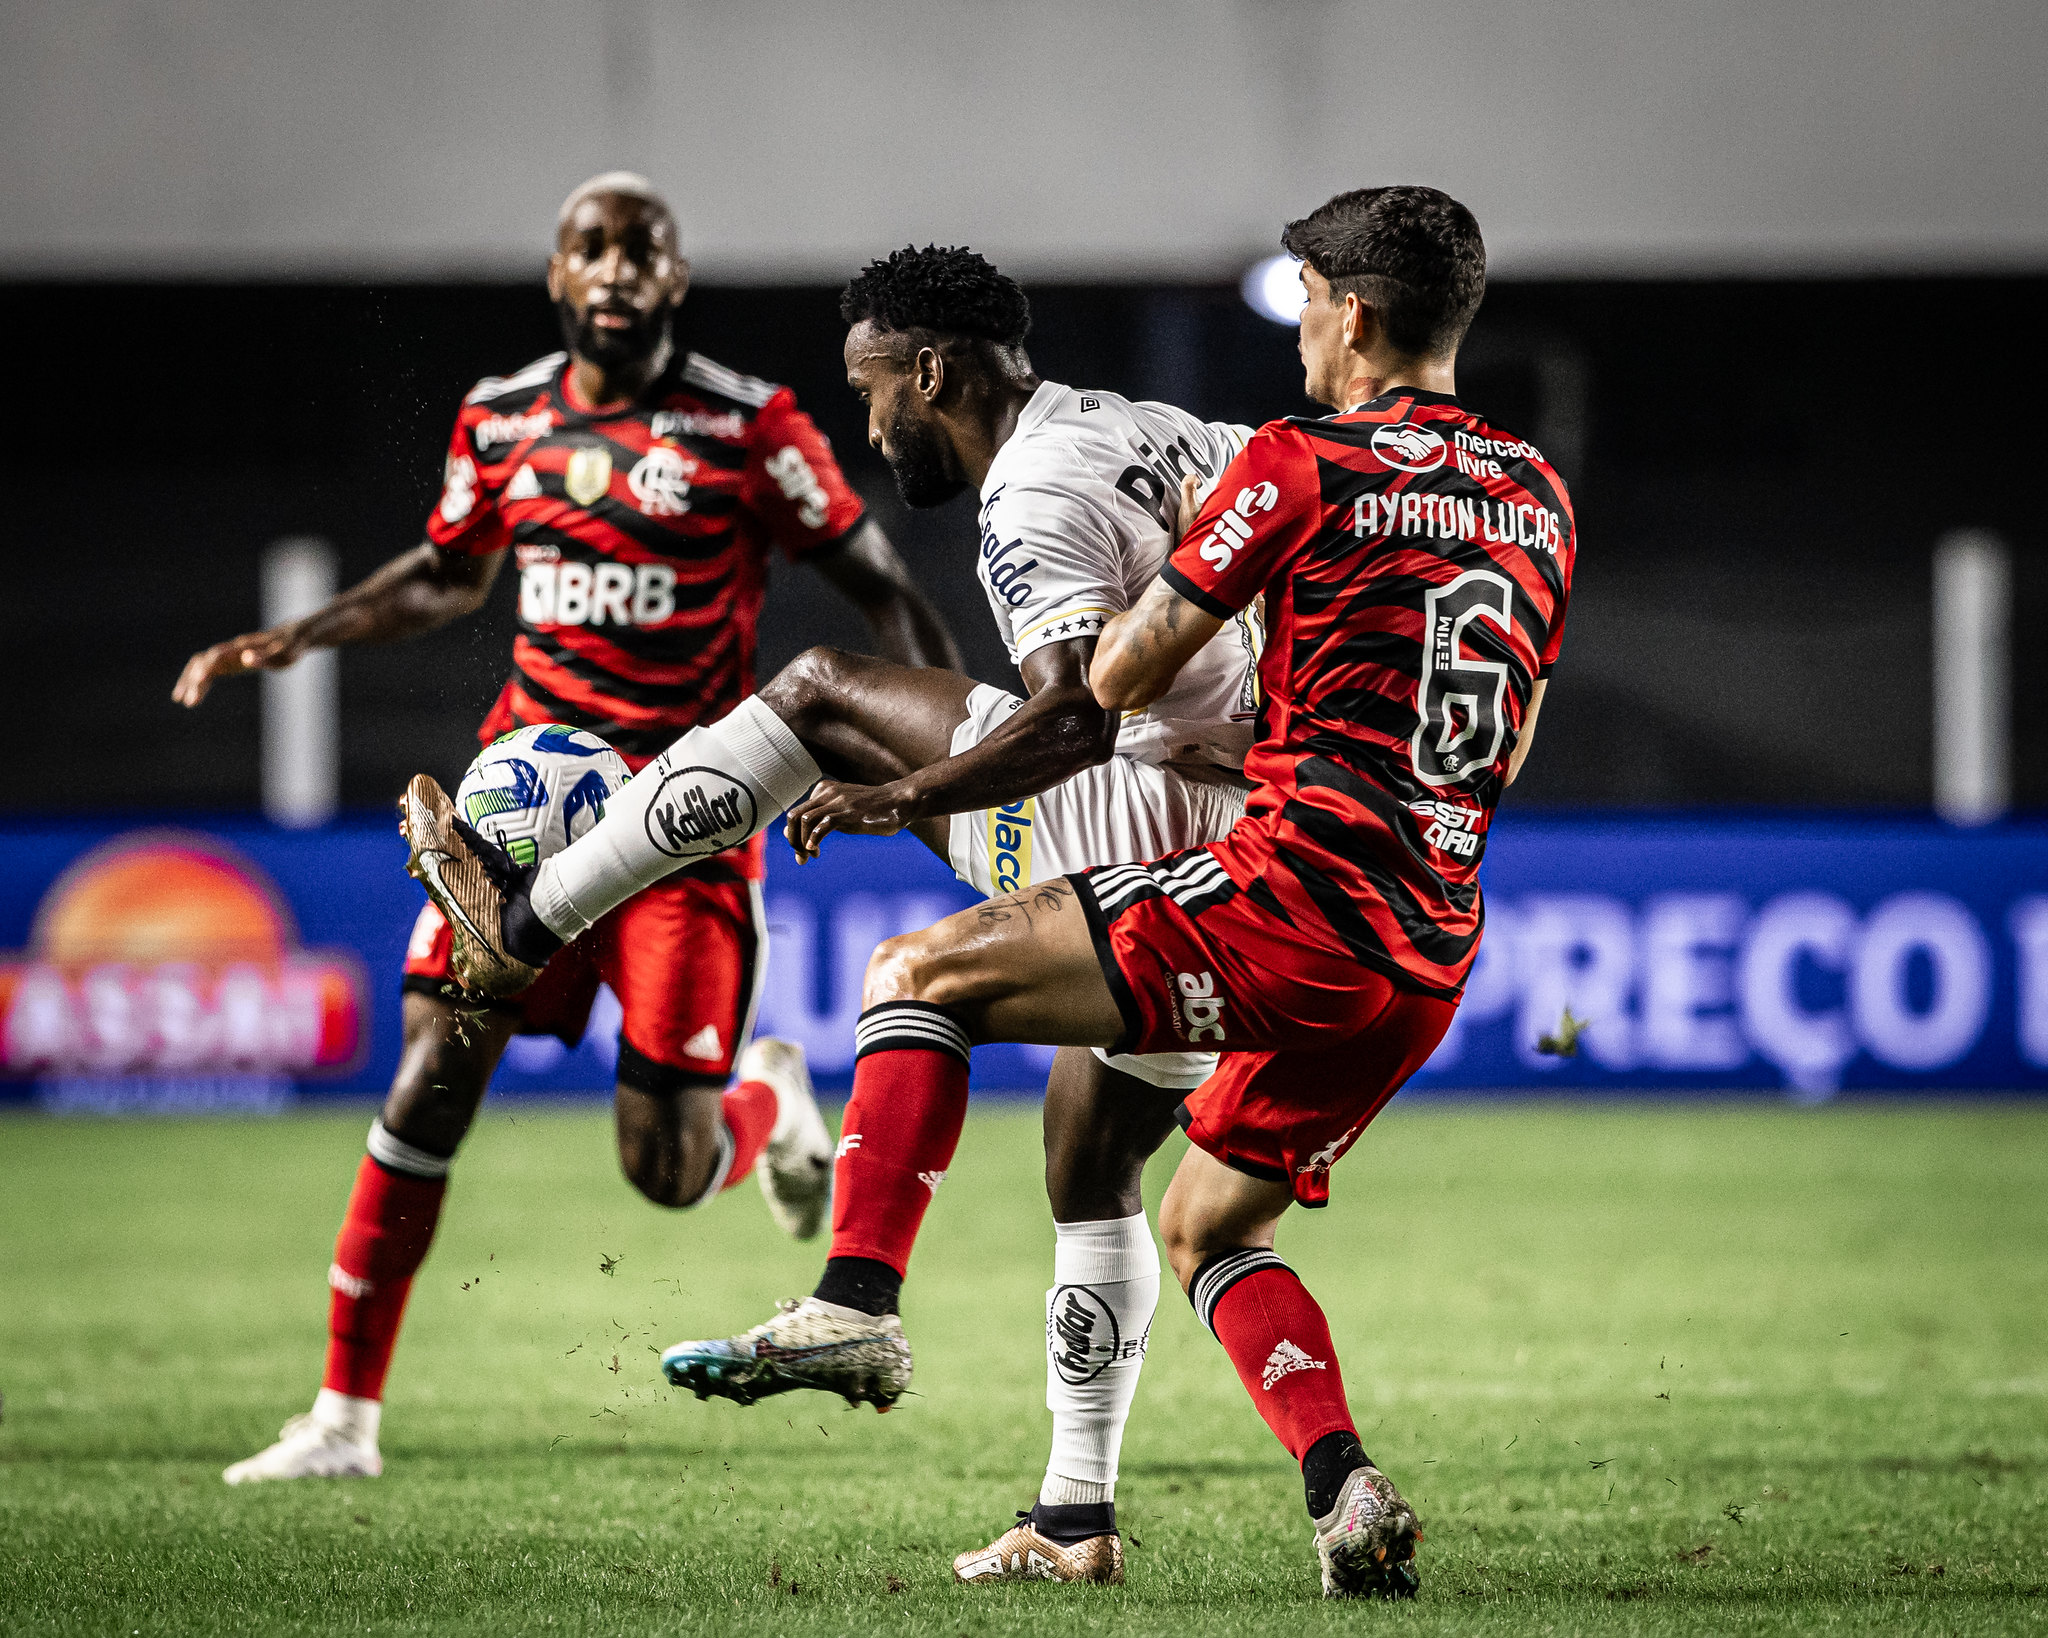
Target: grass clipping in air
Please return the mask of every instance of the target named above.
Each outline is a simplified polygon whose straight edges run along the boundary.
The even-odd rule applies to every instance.
[[[678,1397],[657,1378],[662,1344],[746,1327],[813,1282],[822,1252],[778,1237],[751,1183],[687,1215],[645,1206],[618,1177],[608,1113],[485,1116],[457,1164],[441,1237],[417,1284],[390,1386],[381,1480],[226,1488],[219,1469],[265,1444],[318,1386],[331,1242],[362,1143],[360,1114],[263,1124],[0,1122],[0,1630],[38,1632],[612,1632],[1292,1634],[1394,1623],[1405,1633],[2038,1632],[2048,1608],[2048,1113],[2027,1110],[1556,1109],[1395,1107],[1336,1171],[1331,1209],[1289,1218],[1279,1245],[1327,1306],[1365,1446],[1419,1508],[1422,1599],[1400,1612],[1321,1606],[1296,1472],[1169,1281],[1125,1453],[1119,1508],[1130,1556],[1126,1589],[955,1588],[949,1559],[994,1537],[1034,1495],[1046,1451],[1042,1332],[1051,1243],[1035,1108],[976,1112],[919,1248],[904,1312],[919,1364],[914,1394],[886,1419],[805,1394],[746,1409]],[[1177,1136],[1150,1171],[1154,1200],[1182,1146]]]

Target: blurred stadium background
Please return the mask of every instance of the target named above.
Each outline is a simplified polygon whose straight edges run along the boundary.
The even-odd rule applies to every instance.
[[[1291,333],[1246,300],[1282,219],[1366,178],[1428,178],[1471,202],[1489,235],[1494,281],[1461,370],[1466,397],[1549,450],[1575,487],[1585,551],[1544,744],[1496,836],[1489,952],[1462,1030],[1422,1084],[1837,1088],[2048,1087],[2048,643],[2048,562],[2037,490],[2045,421],[2031,366],[2048,285],[2048,147],[2036,106],[2048,38],[2032,5],[1613,7],[1415,12],[1333,3],[891,8],[885,27],[821,3],[733,9],[638,0],[354,9],[186,2],[17,9],[6,24],[0,307],[20,350],[4,459],[14,520],[12,664],[36,749],[11,764],[0,918],[8,1096],[76,1104],[243,1102],[382,1087],[396,1048],[392,965],[410,915],[383,813],[410,770],[459,771],[506,665],[514,596],[425,642],[347,653],[282,685],[227,684],[197,713],[168,698],[183,657],[415,542],[462,391],[557,344],[539,279],[555,203],[577,178],[628,163],[671,191],[698,271],[683,326],[713,357],[792,385],[945,609],[978,677],[1010,679],[969,572],[970,502],[919,515],[901,508],[839,375],[836,288],[863,259],[909,241],[969,241],[1028,282],[1041,372],[1251,422],[1303,409]],[[909,844],[774,890],[783,937],[767,1021],[839,1061],[864,946],[960,890]],[[778,574],[764,627],[763,675],[813,641],[860,641],[858,622],[815,576]],[[605,1041],[568,1056],[535,1042],[507,1064],[508,1086],[606,1086]],[[1537,1058],[1534,1037],[1563,1003],[1594,1023],[1577,1064]],[[169,825],[166,853],[59,877],[89,849]],[[1002,1052],[981,1067],[984,1085],[1031,1085],[1033,1061]],[[223,990],[208,978],[252,957],[268,978]],[[304,946],[303,984],[274,978],[281,953]]]
[[[2042,1315],[2048,1295],[2048,516],[2040,502],[2048,232],[2048,23],[2037,0],[1398,6],[1349,0],[961,3],[83,0],[0,11],[0,320],[16,341],[4,439],[12,721],[0,794],[0,1367],[0,1626],[12,1631],[727,1630],[914,1635],[1075,1629],[1062,1588],[964,1601],[944,1565],[1002,1519],[1036,1469],[1045,1218],[1032,1107],[983,1104],[924,1238],[910,1300],[922,1398],[884,1423],[667,1404],[643,1347],[749,1323],[817,1266],[738,1199],[678,1219],[633,1198],[610,1157],[611,1034],[517,1043],[496,1084],[583,1105],[488,1104],[400,1349],[378,1485],[221,1486],[315,1383],[331,1234],[398,1041],[397,963],[417,907],[389,804],[415,768],[454,780],[508,662],[513,576],[482,615],[429,639],[223,686],[195,713],[169,698],[185,656],[352,580],[419,539],[461,394],[559,344],[540,280],[557,202],[589,173],[632,165],[669,191],[697,268],[683,333],[723,363],[793,385],[987,681],[1012,680],[969,569],[970,508],[904,511],[840,376],[836,291],[860,262],[908,242],[968,242],[1026,282],[1040,373],[1250,422],[1303,410],[1292,332],[1249,301],[1283,220],[1366,181],[1427,180],[1470,203],[1488,234],[1493,282],[1460,369],[1465,397],[1548,452],[1574,486],[1582,543],[1569,628],[1537,751],[1488,848],[1489,931],[1459,1027],[1284,1248],[1327,1292],[1361,1428],[1428,1522],[1418,1632],[2036,1631],[2048,1578]],[[1186,1307],[1165,1302],[1125,1458],[1133,1585],[1081,1613],[1129,1632],[1301,1632],[1312,1593],[1292,1479]],[[804,1040],[826,1088],[846,1086],[860,969],[873,943],[967,898],[916,845],[837,841],[802,873],[773,851],[768,1028]],[[862,630],[816,576],[775,576],[760,665]],[[978,1092],[1035,1092],[1044,1054],[980,1053]],[[75,1121],[43,1115],[290,1110],[291,1121]],[[1567,1006],[1591,1025],[1569,1062],[1534,1051]]]

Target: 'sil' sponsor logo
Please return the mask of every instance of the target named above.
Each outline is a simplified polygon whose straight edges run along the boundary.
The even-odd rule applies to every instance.
[[[735,844],[753,831],[756,811],[755,797],[746,787],[720,771],[695,766],[667,774],[648,809],[644,824],[649,843],[666,856],[678,858],[702,854]]]
[[[1200,547],[1200,556],[1219,573],[1228,569],[1237,549],[1250,539],[1253,531],[1252,520],[1258,514],[1272,510],[1279,500],[1277,486],[1270,480],[1241,488],[1231,507],[1217,518],[1211,532]]]

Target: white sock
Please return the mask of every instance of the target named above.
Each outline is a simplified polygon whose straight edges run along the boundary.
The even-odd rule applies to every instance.
[[[755,695],[715,724],[690,730],[636,776],[606,804],[604,816],[585,836],[540,864],[531,889],[532,904],[541,921],[562,940],[572,939],[617,905],[681,867],[745,841],[768,826],[819,779],[820,770],[793,732]]]
[[[377,1447],[381,1421],[381,1403],[376,1400],[348,1395],[323,1387],[316,1395],[312,1413],[315,1421],[332,1430],[357,1446],[373,1450]]]
[[[1122,1219],[1056,1225],[1055,1286],[1047,1295],[1047,1404],[1054,1418],[1052,1450],[1039,1501],[1049,1506],[1113,1501],[1122,1435],[1136,1391],[1160,1289],[1160,1258],[1144,1213]]]

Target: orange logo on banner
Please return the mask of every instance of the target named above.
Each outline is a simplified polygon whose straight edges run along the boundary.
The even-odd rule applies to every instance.
[[[348,1072],[366,1048],[367,993],[360,965],[347,951],[302,951],[291,911],[258,866],[208,837],[160,830],[116,838],[74,862],[43,896],[26,954],[0,960],[0,1074],[239,1074],[301,1076]]]

